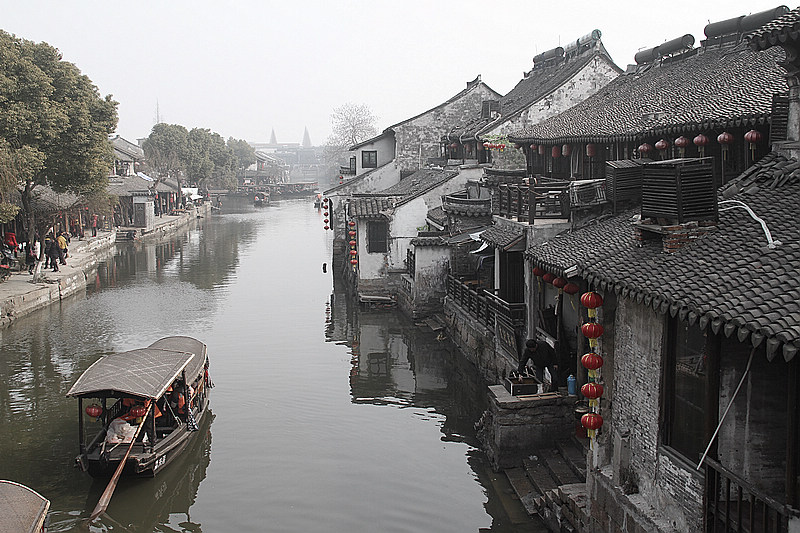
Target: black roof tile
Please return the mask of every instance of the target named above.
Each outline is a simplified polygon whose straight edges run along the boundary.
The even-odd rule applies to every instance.
[[[754,123],[762,120],[771,113],[772,95],[787,91],[785,72],[779,65],[784,56],[783,51],[776,48],[764,51],[755,51],[742,45],[736,47],[700,48],[686,54],[681,58],[659,64],[642,66],[636,72],[621,75],[598,92],[568,110],[510,136],[513,142],[605,142],[613,140],[633,140],[642,135],[657,135],[680,131],[695,131],[701,126],[711,129],[737,123]]]
[[[800,179],[793,177],[777,186],[770,186],[787,166],[785,157],[772,152],[718,192],[720,201],[728,199],[742,202],[764,221],[776,243],[775,248],[769,248],[766,234],[761,224],[750,216],[747,210],[727,202],[721,203],[718,228],[672,254],[663,253],[660,247],[636,245],[630,212],[600,220],[593,224],[560,235],[545,243],[531,247],[525,252],[534,264],[563,277],[565,268],[578,264],[580,274],[602,292],[614,291],[635,299],[651,296],[653,305],[662,310],[660,302],[669,302],[669,313],[678,315],[694,313],[718,331],[721,326],[725,334],[747,337],[753,331],[751,341],[756,342],[766,339],[769,358],[778,348],[786,360],[791,359],[800,347],[800,275],[800,224],[797,217],[797,207],[800,203]],[[791,166],[798,161],[792,159],[787,161]],[[753,193],[752,185],[759,185]]]

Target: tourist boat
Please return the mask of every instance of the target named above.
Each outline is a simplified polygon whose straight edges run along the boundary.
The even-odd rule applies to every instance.
[[[263,206],[268,204],[270,200],[270,194],[262,192],[256,194],[254,198],[254,206],[258,207]]]
[[[12,481],[0,480],[0,532],[22,532],[39,533],[44,531],[46,517],[50,504],[48,500],[30,488]]]
[[[110,477],[127,455],[122,475],[152,477],[170,463],[187,447],[208,407],[208,391],[213,386],[208,376],[208,362],[206,345],[193,337],[173,336],[156,341],[148,347],[104,356],[94,363],[79,377],[66,396],[78,398],[79,418],[79,454],[76,459],[77,465],[94,477]]]

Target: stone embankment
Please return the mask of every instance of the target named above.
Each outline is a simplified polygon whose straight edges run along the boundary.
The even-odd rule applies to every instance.
[[[53,272],[49,269],[42,269],[37,282],[33,283],[33,277],[24,264],[17,265],[10,277],[0,284],[0,328],[7,327],[16,319],[55,303],[59,302],[68,296],[84,290],[91,275],[99,263],[114,253],[117,235],[117,230],[99,231],[97,237],[73,238],[69,245],[69,257],[66,265],[61,265],[58,272]],[[210,205],[203,205],[190,212],[175,216],[157,217],[154,230],[144,233],[137,229],[137,240],[156,239],[175,232],[189,223],[195,222],[198,217],[206,216],[211,210]]]

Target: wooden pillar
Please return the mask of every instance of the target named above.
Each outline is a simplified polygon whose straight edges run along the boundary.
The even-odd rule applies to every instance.
[[[797,411],[798,391],[798,360],[796,356],[788,364],[787,418],[786,475],[785,485],[786,499],[786,503],[791,506],[797,508],[798,503],[797,484],[797,480],[798,432],[798,415]]]
[[[705,441],[708,442],[714,434],[719,420],[719,394],[721,346],[722,342],[721,334],[714,335],[708,327],[705,333],[709,334],[706,349],[706,382],[705,401],[706,407],[704,427],[705,429]],[[709,451],[708,457],[717,461],[717,440],[716,438]]]

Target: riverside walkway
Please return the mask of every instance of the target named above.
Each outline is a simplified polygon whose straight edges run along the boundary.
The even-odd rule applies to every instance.
[[[32,282],[34,276],[30,274],[24,264],[14,269],[10,277],[0,284],[0,329],[9,326],[15,319],[57,302],[70,295],[84,289],[91,273],[100,261],[113,253],[118,233],[116,228],[111,231],[99,231],[96,237],[73,238],[69,245],[69,257],[66,261],[68,265],[60,265],[59,272],[53,272],[49,269],[41,269],[40,276],[36,283]],[[139,227],[137,238],[145,241],[174,233],[178,229],[211,212],[211,205],[200,205],[193,211],[177,215],[156,217],[154,229],[143,234]],[[124,228],[119,231],[120,235],[128,232],[130,228]]]

